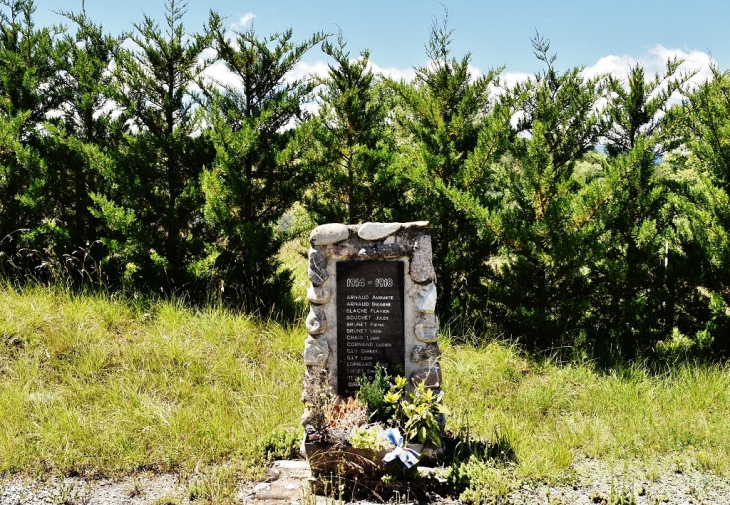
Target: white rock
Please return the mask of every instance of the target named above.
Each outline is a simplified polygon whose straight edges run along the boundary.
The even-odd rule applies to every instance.
[[[319,286],[327,280],[329,276],[327,269],[327,259],[323,253],[311,247],[309,251],[308,272],[309,279],[315,286]]]
[[[271,485],[267,483],[263,482],[258,484],[254,487],[254,492],[256,493],[260,493],[268,491],[271,489]]]
[[[323,313],[319,314],[316,313],[312,307],[305,321],[306,328],[309,333],[313,335],[320,334],[325,332],[327,327],[327,323]]]
[[[358,229],[358,236],[365,240],[378,240],[389,236],[398,231],[401,227],[401,223],[378,223],[366,222]]]
[[[340,241],[345,240],[349,237],[349,232],[347,228],[344,224],[334,223],[329,223],[331,224],[320,225],[313,230],[310,235],[310,241],[312,245],[329,245]]]
[[[324,366],[327,361],[329,353],[329,347],[327,341],[323,339],[316,339],[312,337],[308,337],[305,341],[305,347],[303,355],[305,364],[312,366]]]
[[[435,312],[436,305],[437,293],[436,285],[432,282],[429,286],[423,289],[419,293],[419,298],[417,308],[419,312],[424,313],[431,313]]]
[[[417,339],[423,342],[428,343],[436,342],[438,339],[438,327],[432,325],[422,324],[417,324],[415,327],[415,332]]]
[[[312,285],[307,289],[307,298],[311,303],[319,305],[326,304],[330,300],[331,292],[328,288],[316,287]]]
[[[417,228],[428,228],[429,226],[429,221],[417,221],[413,222],[401,223],[401,227],[404,229]]]
[[[410,266],[410,275],[413,280],[418,283],[423,283],[432,281],[435,277],[435,272],[432,263],[432,249],[430,236],[426,235],[422,235],[418,237],[413,245],[413,251]]]

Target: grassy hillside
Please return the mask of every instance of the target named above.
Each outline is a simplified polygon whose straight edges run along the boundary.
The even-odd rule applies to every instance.
[[[197,312],[169,303],[159,303],[137,308],[119,300],[96,296],[76,297],[58,291],[36,288],[19,293],[6,287],[0,290],[0,471],[47,469],[65,472],[119,473],[141,468],[165,470],[188,469],[231,460],[255,466],[263,460],[262,446],[267,436],[282,429],[298,429],[301,365],[299,355],[305,332],[301,328],[289,329],[216,310]]]
[[[260,475],[267,448],[296,439],[299,421],[302,365],[300,355],[305,334],[301,326],[288,328],[215,309],[195,311],[167,302],[142,305],[103,296],[73,296],[61,290],[34,288],[20,292],[4,286],[0,291],[0,471],[118,474],[139,469],[190,471],[226,465],[248,477]],[[610,373],[595,372],[589,363],[562,366],[531,360],[506,344],[493,343],[480,347],[451,345],[447,337],[443,343],[444,386],[452,430],[492,439],[499,434],[514,449],[517,460],[494,470],[510,482],[524,478],[552,479],[569,476],[569,465],[582,457],[642,461],[649,465],[662,460],[727,476],[730,460],[730,376],[728,367],[686,363],[657,376],[638,366]]]
[[[548,362],[537,363],[519,355],[514,349],[501,344],[493,343],[483,348],[460,347],[446,350],[444,366],[444,386],[452,413],[451,426],[468,425],[472,432],[488,436],[496,429],[501,431],[510,442],[517,455],[516,476],[546,478],[566,476],[566,470],[580,458],[601,458],[616,462],[639,459],[645,466],[669,461],[678,468],[688,465],[723,475],[730,475],[730,425],[727,421],[730,410],[730,375],[727,367],[694,363],[678,365],[662,374],[651,374],[640,365],[604,373],[595,372],[590,363],[557,366]]]

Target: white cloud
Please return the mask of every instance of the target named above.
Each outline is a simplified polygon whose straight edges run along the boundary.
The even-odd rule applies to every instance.
[[[313,61],[299,61],[285,77],[285,82],[290,82],[307,78],[308,77],[318,77],[323,78],[327,76],[329,71],[329,68],[326,62],[322,60],[317,60]]]
[[[257,16],[253,13],[249,12],[240,17],[238,21],[231,23],[230,27],[235,30],[245,27],[245,26]]]
[[[290,83],[296,80],[301,80],[310,77],[326,77],[329,69],[325,61],[318,60],[311,62],[300,61],[284,76],[284,82]],[[206,68],[203,74],[205,78],[222,85],[230,87],[234,89],[241,84],[239,77],[229,70],[223,62],[218,61]]]
[[[608,74],[625,81],[631,67],[638,65],[642,67],[647,80],[654,79],[655,75],[663,76],[666,71],[666,65],[668,60],[676,58],[684,61],[675,75],[695,73],[687,83],[690,88],[709,80],[712,76],[711,69],[715,62],[708,53],[697,50],[667,48],[660,44],[656,44],[639,56],[624,55],[620,56],[610,55],[601,58],[593,65],[585,67],[583,74],[587,77],[593,77]],[[679,91],[675,91],[670,98],[669,103],[679,103],[682,99],[682,95]],[[605,103],[605,98],[598,103],[596,107],[602,107]],[[666,83],[653,93],[659,93]]]
[[[202,59],[211,59],[216,58],[217,54],[216,50],[212,47],[208,47],[203,50],[200,55],[201,60]]]
[[[471,76],[471,81],[473,81],[483,76],[484,74],[479,67],[473,66],[474,65],[469,64],[467,68]]]
[[[618,78],[626,77],[631,67],[638,64],[643,67],[647,78],[651,78],[657,73],[661,75],[666,71],[666,63],[668,59],[675,58],[685,60],[680,68],[680,72],[697,72],[690,82],[696,84],[706,81],[711,75],[710,67],[715,61],[706,53],[698,50],[667,48],[660,44],[656,44],[644,53],[638,56],[624,55],[620,56],[610,55],[601,58],[593,65],[587,66],[583,72],[586,77],[593,77],[603,74],[610,74]]]
[[[406,82],[410,82],[414,80],[416,76],[416,70],[412,67],[403,68],[393,67],[383,67],[374,62],[370,61],[369,66],[374,73],[382,75],[396,81],[402,80]],[[525,80],[530,74],[515,72],[510,73],[504,73],[500,74],[499,79],[502,84],[511,84],[516,82]],[[483,71],[478,67],[473,65],[469,65],[468,70],[471,75],[471,82],[485,75]],[[424,67],[431,67],[431,62],[427,62]]]
[[[224,63],[219,61],[207,67],[203,73],[203,74],[206,79],[210,79],[214,82],[221,85],[234,87],[240,84],[240,80],[236,76],[236,75],[227,68]]]
[[[285,77],[284,81],[288,83],[298,80],[315,77],[324,79],[328,76],[329,70],[328,61],[318,59],[298,62]],[[413,67],[402,68],[393,66],[387,67],[381,66],[370,60],[368,66],[373,73],[398,81],[413,82],[417,73]],[[234,88],[240,85],[240,80],[219,61],[205,69],[204,76],[218,83]],[[491,92],[495,95],[499,95],[507,88],[512,86],[518,82],[522,82],[528,79],[532,75],[524,72],[503,72],[499,77],[500,86],[490,86]],[[303,107],[309,112],[314,113],[318,112],[320,105],[316,99]],[[469,70],[472,76],[472,80],[484,75],[480,68],[470,65]]]
[[[371,61],[370,60],[369,65],[374,74],[381,74],[391,79],[398,81],[402,80],[409,82],[415,79],[416,74],[414,69],[410,67],[406,68],[388,67],[382,67]]]
[[[499,76],[500,85],[507,88],[510,88],[519,83],[527,81],[533,75],[525,72],[502,72]]]
[[[501,96],[509,89],[513,88],[517,84],[528,80],[533,75],[523,72],[502,72],[497,77],[497,82],[492,82],[489,87],[489,91],[493,97]]]

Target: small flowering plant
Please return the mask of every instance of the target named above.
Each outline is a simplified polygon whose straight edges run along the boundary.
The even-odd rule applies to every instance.
[[[413,393],[406,390],[407,380],[402,377],[396,377],[394,384],[384,398],[385,403],[390,406],[393,413],[392,420],[393,425],[402,428],[404,435],[408,441],[426,445],[440,446],[443,429],[440,419],[446,412],[446,408],[443,404],[443,392],[436,393],[431,389],[426,388],[424,383],[417,384]]]

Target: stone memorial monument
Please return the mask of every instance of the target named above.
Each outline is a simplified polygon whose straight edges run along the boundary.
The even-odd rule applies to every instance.
[[[364,375],[372,381],[376,364],[382,365],[390,376],[405,376],[411,384],[424,383],[427,388],[441,390],[441,370],[439,365],[438,324],[435,312],[437,291],[428,221],[403,223],[366,223],[359,225],[327,224],[315,228],[310,235],[308,274],[311,282],[307,295],[311,305],[306,325],[309,335],[305,342],[304,359],[307,369],[307,387],[313,387],[315,376],[327,382],[318,386],[342,398],[356,395],[358,387],[356,380]]]

